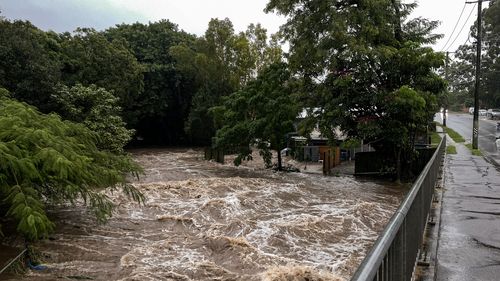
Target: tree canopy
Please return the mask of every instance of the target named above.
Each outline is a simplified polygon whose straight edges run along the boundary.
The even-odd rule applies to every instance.
[[[87,28],[78,28],[74,33],[64,33],[59,36],[59,42],[61,50],[61,67],[62,82],[69,86],[73,86],[77,84],[88,86],[93,84],[106,89],[119,98],[119,105],[128,109],[138,99],[143,89],[143,70],[141,66],[134,55],[127,46],[127,41],[120,38],[108,41],[106,37],[102,34],[93,29]]]
[[[498,59],[500,55],[500,3],[498,0],[490,1],[489,7],[483,10],[483,24],[482,28],[483,42],[481,72],[481,79],[479,100],[481,107],[496,108],[500,108],[500,63]],[[454,109],[473,106],[473,98],[475,75],[477,31],[477,21],[471,26],[469,40],[458,48],[454,55],[454,59],[450,63],[447,77],[449,81],[450,89],[450,103]]]
[[[28,22],[0,19],[0,82],[14,97],[37,107],[44,113],[54,112],[63,115],[67,114],[59,101],[54,99],[64,86],[71,87],[80,84],[85,87],[93,85],[104,89],[118,99],[116,105],[122,109],[120,115],[127,128],[134,130],[136,136],[131,139],[137,144],[175,145],[198,144],[209,145],[215,134],[213,119],[208,113],[209,108],[220,104],[220,98],[231,94],[255,78],[261,69],[282,57],[282,52],[275,36],[268,38],[267,31],[259,24],[251,24],[245,32],[236,33],[229,19],[212,19],[204,36],[198,37],[183,31],[175,24],[167,20],[147,23],[120,24],[101,32],[90,28],[79,28],[71,33],[43,32]]]
[[[105,31],[104,35],[111,41],[125,41],[141,66],[143,73],[143,90],[139,96],[132,97],[130,101],[123,105],[124,119],[130,127],[135,129],[138,135],[150,144],[182,144],[186,139],[184,128],[184,123],[190,110],[194,87],[191,78],[183,74],[179,69],[169,51],[172,46],[183,44],[191,47],[196,37],[178,29],[177,25],[167,20],[162,20],[157,22],[146,24],[139,23],[118,25]]]
[[[28,22],[20,21],[11,22],[4,19],[0,19],[0,85],[12,92],[14,97],[27,102],[38,107],[41,111],[48,112],[53,109],[50,100],[50,95],[55,89],[61,78],[59,57],[60,47],[57,41],[57,34],[43,32]]]
[[[125,123],[121,117],[121,109],[118,105],[119,99],[103,88],[99,88],[95,85],[91,85],[87,87],[78,84],[72,87],[62,86],[51,96],[59,109],[58,112],[63,119],[84,124],[89,129],[97,134],[96,144],[99,149],[106,150],[119,153],[123,152],[123,147],[130,141],[133,131],[126,128]]]
[[[251,147],[255,146],[259,148],[267,167],[271,166],[272,156],[270,150],[276,151],[278,158],[277,168],[281,171],[282,167],[280,150],[287,146],[287,134],[295,132],[294,123],[300,109],[293,92],[295,84],[285,63],[274,63],[264,69],[257,78],[235,93],[223,99],[223,105],[211,109],[215,116],[215,120],[222,127],[216,132],[215,147],[237,152],[238,156],[235,160],[235,164],[239,165],[242,160],[251,160]]]
[[[209,113],[210,108],[221,104],[222,98],[236,92],[256,77],[260,70],[273,63],[281,60],[282,55],[281,48],[277,45],[276,40],[267,40],[267,31],[259,25],[250,24],[246,32],[236,34],[231,21],[227,18],[222,20],[216,19],[211,20],[204,36],[198,39],[192,49],[184,44],[172,47],[170,51],[184,75],[191,77],[196,85],[196,89],[192,101],[192,106],[185,125],[186,132],[194,143],[199,144],[210,145],[216,129],[213,118]]]
[[[440,37],[431,33],[438,23],[420,18],[408,19],[410,13],[417,4],[403,4],[396,0],[354,1],[321,1],[271,0],[266,7],[267,11],[275,11],[286,16],[288,20],[282,28],[283,35],[290,43],[289,59],[292,71],[304,79],[303,100],[308,107],[318,107],[320,114],[316,117],[323,134],[331,139],[338,138],[335,133],[338,126],[345,135],[354,138],[359,138],[378,146],[379,149],[390,151],[397,147],[393,154],[398,160],[401,149],[406,160],[411,158],[415,134],[411,128],[424,129],[435,111],[435,97],[444,91],[445,82],[434,72],[445,63],[443,54],[437,53],[425,45],[433,42]],[[410,99],[402,103],[415,106],[413,110],[424,110],[417,115],[425,114],[426,118],[421,119],[405,116],[407,129],[397,134],[388,134],[397,128],[385,125],[399,122],[398,115],[390,114],[392,108],[397,107],[405,99]]]

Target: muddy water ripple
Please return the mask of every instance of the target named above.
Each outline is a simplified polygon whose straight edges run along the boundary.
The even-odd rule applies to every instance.
[[[146,175],[134,183],[148,198],[146,205],[140,207],[119,193],[108,193],[117,206],[114,216],[106,225],[97,224],[84,208],[62,207],[52,211],[58,227],[51,239],[39,243],[39,249],[47,254],[46,264],[50,269],[40,272],[32,272],[17,280],[45,280],[89,278],[98,280],[348,280],[400,202],[404,191],[386,184],[358,180],[352,177],[326,177],[308,174],[282,174],[260,169],[258,165],[235,168],[231,166],[202,161],[201,151],[186,149],[133,150],[134,157],[145,167]]]

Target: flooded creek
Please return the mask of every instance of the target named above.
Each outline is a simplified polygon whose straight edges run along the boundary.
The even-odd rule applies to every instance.
[[[139,206],[120,193],[108,193],[117,206],[113,216],[106,224],[98,224],[84,208],[71,206],[52,210],[51,215],[57,225],[56,232],[47,240],[39,242],[36,246],[46,255],[44,264],[48,266],[46,271],[31,272],[14,280],[69,280],[73,279],[116,280],[348,280],[399,204],[405,192],[402,188],[349,177],[326,177],[316,174],[292,173],[277,173],[262,169],[259,163],[236,167],[203,161],[203,151],[187,149],[149,149],[132,151],[135,158],[145,169],[145,174],[134,185],[147,196],[146,205]]]

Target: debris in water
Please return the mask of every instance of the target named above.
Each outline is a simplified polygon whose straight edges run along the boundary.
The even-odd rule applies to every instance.
[[[159,221],[176,221],[184,223],[184,222],[189,223],[193,223],[193,219],[191,218],[182,217],[178,216],[166,215],[160,215],[155,218]]]
[[[308,266],[279,266],[270,268],[264,273],[264,281],[345,281],[345,280],[329,272],[323,271],[318,270]]]
[[[69,279],[82,280],[94,280],[94,278],[88,276],[76,275],[69,275],[71,276],[67,276],[65,277]]]

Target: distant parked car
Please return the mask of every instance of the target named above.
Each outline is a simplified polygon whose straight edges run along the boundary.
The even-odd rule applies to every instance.
[[[489,109],[486,116],[491,119],[494,120],[500,119],[500,109]]]
[[[469,107],[469,114],[473,114],[474,112],[474,107]]]
[[[479,116],[486,116],[487,114],[487,110],[485,109],[480,109],[479,112]]]

